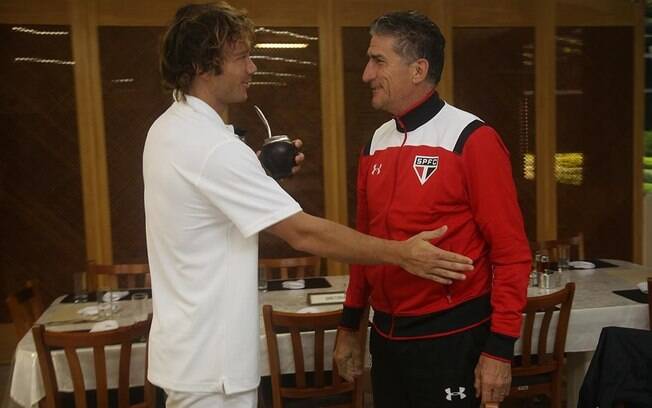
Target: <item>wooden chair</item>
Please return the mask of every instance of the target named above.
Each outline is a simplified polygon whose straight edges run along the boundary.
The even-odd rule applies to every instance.
[[[262,268],[265,272],[268,280],[277,279],[302,278],[308,276],[320,276],[321,258],[316,256],[310,256],[306,257],[286,258],[263,258],[259,260],[259,268]]]
[[[21,289],[11,294],[5,299],[16,330],[17,338],[19,340],[30,330],[35,322],[45,310],[42,291],[38,280],[28,280]]]
[[[140,341],[148,335],[151,322],[151,318],[146,321],[138,322],[131,326],[123,327],[114,330],[94,333],[86,332],[54,332],[46,331],[43,325],[36,325],[32,330],[38,356],[41,373],[46,394],[42,407],[51,408],[63,407],[61,395],[58,390],[58,385],[51,353],[58,348],[63,348],[70,371],[74,389],[74,400],[76,408],[86,408],[88,404],[85,383],[77,350],[83,348],[92,348],[93,354],[97,401],[97,408],[114,407],[125,408],[129,407],[134,408],[154,407],[154,387],[146,378],[147,368],[145,372],[144,402],[130,404],[130,370],[132,343]],[[110,401],[107,386],[107,374],[105,352],[105,346],[120,345],[118,402]]]
[[[151,283],[148,264],[97,264],[90,260],[87,269],[87,289],[90,291],[95,291],[101,286],[108,286],[114,288],[123,288],[127,289],[134,288],[147,288],[151,287]]]
[[[525,319],[523,327],[522,344],[522,355],[514,359],[512,367],[512,383],[509,398],[527,398],[537,395],[547,395],[551,401],[551,407],[561,408],[561,380],[564,361],[564,352],[569,319],[575,287],[574,283],[568,283],[564,289],[548,295],[528,298],[525,310]],[[547,340],[551,328],[552,318],[555,313],[559,314],[556,326],[552,328],[555,332],[553,351],[548,351]],[[536,333],[534,325],[537,315],[543,313],[540,327]],[[536,345],[536,352],[531,351]]]
[[[363,408],[363,386],[361,377],[352,383],[347,382],[339,376],[335,362],[332,362],[332,371],[329,375],[324,369],[324,331],[338,328],[342,312],[338,311],[319,313],[289,313],[274,311],[271,305],[263,305],[263,311],[271,377],[273,408],[282,408],[284,404],[283,399],[323,398],[333,396],[343,396],[350,393],[352,402],[342,405],[335,405],[339,408],[349,407],[354,408]],[[277,334],[283,332],[289,332],[291,336],[294,361],[294,384],[290,385],[282,384]],[[306,373],[301,333],[314,331],[314,372]],[[364,350],[366,343],[368,320],[368,308],[361,320],[359,335],[360,345]]]
[[[562,244],[569,245],[571,250],[570,257],[571,260],[581,260],[585,259],[584,238],[583,233],[578,233],[578,234],[569,238],[563,239],[540,241],[535,244],[535,250],[545,250],[552,251],[558,246]]]

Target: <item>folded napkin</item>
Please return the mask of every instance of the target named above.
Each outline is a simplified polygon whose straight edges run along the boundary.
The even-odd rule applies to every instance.
[[[640,291],[647,294],[649,289],[647,281],[643,281],[638,283],[637,286],[638,287]]]
[[[288,289],[304,289],[305,287],[305,280],[303,279],[298,279],[300,280],[289,281],[285,281],[282,283],[282,287]]]
[[[319,308],[311,306],[307,307],[305,307],[301,309],[298,310],[297,313],[320,313],[323,311],[319,309]]]
[[[106,302],[113,301],[117,301],[123,298],[124,297],[129,295],[129,291],[109,291],[111,292],[106,292],[103,296],[103,301]]]
[[[596,265],[594,263],[586,261],[572,261],[568,263],[569,265],[570,266],[576,269],[595,269]]]
[[[99,311],[97,306],[87,306],[77,311],[77,313],[78,313],[84,316],[93,316],[98,315]]]
[[[112,330],[116,329],[120,326],[116,320],[106,320],[97,323],[93,325],[93,326],[90,330],[90,332],[98,332]]]
[[[93,305],[95,306],[88,306],[81,309],[76,312],[80,314],[85,317],[90,317],[98,315],[99,311],[99,309],[97,305]],[[120,308],[120,305],[116,304],[112,304],[112,311],[113,313],[117,312]]]

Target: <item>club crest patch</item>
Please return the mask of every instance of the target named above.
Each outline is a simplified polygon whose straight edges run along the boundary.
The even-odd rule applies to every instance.
[[[424,185],[425,183],[436,170],[437,170],[438,166],[439,156],[423,156],[417,155],[414,160],[413,167],[418,178],[421,184]]]

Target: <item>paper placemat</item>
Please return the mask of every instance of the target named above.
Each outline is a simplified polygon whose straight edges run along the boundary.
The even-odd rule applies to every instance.
[[[648,299],[647,294],[645,294],[638,289],[632,289],[628,290],[616,290],[612,292],[616,294],[639,303],[647,303]]]
[[[608,262],[597,259],[584,259],[580,261],[592,262],[595,266],[594,268],[590,268],[590,269],[611,268],[615,268],[619,266]],[[570,270],[586,270],[586,268],[576,268],[572,266],[569,267]],[[557,263],[556,262],[552,262],[552,267],[556,267]]]
[[[152,292],[150,288],[140,288],[136,289],[116,289],[116,291],[120,290],[121,291],[127,291],[130,293],[117,301],[123,301],[131,299],[131,295],[138,293],[144,293],[148,294],[148,297],[151,298],[151,294]],[[75,303],[75,294],[68,294],[60,303]],[[97,295],[94,291],[90,293],[88,293],[87,302],[84,303],[91,303],[97,301]]]

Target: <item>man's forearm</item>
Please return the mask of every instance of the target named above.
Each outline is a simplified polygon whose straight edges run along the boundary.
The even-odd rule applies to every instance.
[[[473,269],[472,260],[467,257],[438,248],[429,242],[440,237],[447,231],[445,225],[434,231],[424,231],[404,241],[394,241],[377,238],[363,234],[345,226],[300,212],[268,228],[268,231],[289,243],[293,248],[348,263],[363,264],[375,264],[384,263],[397,265],[409,273],[443,284],[450,284],[454,280],[465,279],[465,272]]]
[[[299,213],[269,228],[268,231],[286,241],[295,249],[348,263],[371,264],[387,263],[400,265],[403,260],[399,242],[386,240],[366,235],[347,227],[325,219],[312,216],[305,213]]]

